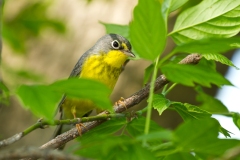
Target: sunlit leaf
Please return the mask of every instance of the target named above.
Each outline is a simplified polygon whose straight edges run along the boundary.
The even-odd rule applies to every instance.
[[[144,78],[143,83],[146,84],[147,84],[148,80],[149,80],[152,73],[153,73],[154,65],[153,64],[149,65],[146,69],[145,67]]]
[[[54,83],[50,85],[51,89],[58,92],[65,94],[68,96],[74,97],[77,98],[89,99],[93,101],[99,108],[103,109],[107,109],[112,110],[112,106],[110,101],[109,98],[111,92],[109,88],[105,85],[99,82],[94,80],[86,79],[70,78],[72,79],[65,80],[61,80]]]
[[[203,39],[192,41],[191,42],[180,45],[175,48],[175,52],[179,52],[196,53],[204,54],[208,55],[210,53],[223,53],[230,50],[238,48],[240,48],[240,37],[235,37],[231,38],[215,38]],[[219,59],[218,57],[215,58]],[[211,54],[210,56],[212,57]]]
[[[150,60],[155,60],[157,56],[159,56],[163,50],[165,46],[166,30],[165,22],[161,13],[161,6],[159,1],[155,0],[148,0],[150,1],[143,0],[139,0],[139,1],[133,12],[133,20],[130,24],[130,36],[131,42],[135,50],[136,50],[140,57]]]
[[[234,124],[238,127],[239,131],[240,129],[240,114],[238,113],[233,113],[233,117],[232,115],[233,119]]]
[[[45,119],[51,121],[54,115],[55,115],[55,111],[62,96],[62,95],[66,94],[67,96],[84,99],[89,99],[93,101],[96,105],[102,109],[107,109],[112,110],[111,103],[109,99],[110,89],[103,84],[99,82],[93,80],[73,78],[71,79],[58,81],[50,85],[22,85],[17,89],[17,94],[24,107],[31,110],[34,114],[40,117],[47,118]]]
[[[228,38],[233,36],[237,34],[240,30],[240,23],[239,19],[240,17],[239,11],[240,5],[240,1],[236,0],[231,1],[227,0],[204,0],[199,4],[186,10],[179,15],[173,30],[170,34],[174,40],[178,45],[192,41],[201,39],[214,37],[217,38]]]
[[[220,125],[219,132],[222,133],[227,139],[229,137],[230,139],[231,135],[229,134],[233,134],[232,133],[221,126]]]
[[[226,85],[230,85],[231,83],[220,74],[206,66],[202,65],[192,65],[172,64],[168,64],[163,66],[162,65],[161,69],[164,74],[169,80],[173,82],[182,84],[188,86],[194,86],[194,83],[197,83],[203,86],[210,87],[211,85],[211,83],[217,85],[217,86]]]
[[[106,31],[109,35],[111,33],[118,34],[128,39],[129,39],[129,26],[127,25],[111,24],[102,22],[100,23],[103,24],[105,26],[106,30]]]
[[[171,104],[171,101],[165,98],[166,97],[162,94],[154,94],[153,99],[153,108],[157,110],[160,116]]]
[[[216,54],[212,53],[207,53],[209,54],[203,54],[203,58],[204,57],[208,60],[213,60],[229,66],[235,67],[236,69],[240,69],[234,65],[231,60],[230,60],[226,57],[224,55],[215,53]]]
[[[182,1],[176,0],[164,0],[162,4],[162,12],[165,19],[167,20],[167,18],[169,14],[170,13],[176,10],[182,6],[187,2],[189,1],[187,0],[180,0]]]
[[[188,120],[200,119],[209,118],[211,117],[211,114],[208,112],[196,106],[185,103],[185,104],[178,102],[172,102],[172,105],[174,108],[180,115],[183,119],[183,120],[187,121]]]
[[[57,105],[59,102],[62,96],[62,93],[58,93],[51,90],[50,87],[41,85],[34,85],[30,86],[26,85],[23,85],[18,88],[17,93],[18,96],[23,105],[22,106],[27,109],[31,110],[36,116],[44,118],[49,121],[52,121],[55,114],[56,108],[57,110]]]

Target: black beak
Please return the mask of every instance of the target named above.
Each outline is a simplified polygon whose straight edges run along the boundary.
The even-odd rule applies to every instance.
[[[132,52],[128,50],[124,50],[123,52],[129,57],[130,57],[134,58],[135,56]]]

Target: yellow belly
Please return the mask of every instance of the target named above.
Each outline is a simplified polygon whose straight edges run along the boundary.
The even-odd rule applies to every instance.
[[[94,109],[95,107],[94,103],[92,101],[88,100],[73,98],[66,98],[62,105],[62,108],[64,112],[63,119],[69,119],[73,118],[73,114],[75,114],[76,117],[80,118],[82,117],[87,113]]]
[[[83,64],[81,72],[79,78],[81,77],[93,79],[97,80],[105,84],[111,89],[113,89],[122,70],[122,66],[118,67],[118,68],[114,66],[114,67],[108,64],[103,61],[104,57],[102,56],[97,55],[95,56],[91,56],[93,57],[87,59],[85,63]],[[63,119],[73,118],[73,114],[80,118],[90,111],[97,107],[96,106],[92,101],[83,99],[72,98],[66,97],[66,98],[61,107],[62,107],[64,115]],[[85,91],[81,91],[79,92],[83,92]]]

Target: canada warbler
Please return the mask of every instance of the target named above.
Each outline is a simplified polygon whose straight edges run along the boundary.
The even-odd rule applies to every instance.
[[[94,46],[84,53],[78,61],[71,73],[69,77],[77,77],[81,78],[82,77],[87,78],[94,79],[101,82],[105,84],[112,90],[116,83],[119,76],[127,62],[129,57],[136,57],[131,51],[131,45],[129,41],[125,38],[119,35],[115,34],[108,34],[99,39]],[[59,104],[59,109],[61,114],[60,118],[65,119],[80,118],[84,116],[88,116],[95,107],[95,105],[89,100],[73,98],[68,97],[64,96]],[[66,126],[58,126],[55,132],[54,137],[55,137],[70,128]]]

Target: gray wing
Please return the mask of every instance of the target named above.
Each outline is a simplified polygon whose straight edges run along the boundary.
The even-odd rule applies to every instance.
[[[83,63],[86,59],[90,53],[89,51],[85,53],[84,53],[78,61],[72,71],[69,77],[70,78],[74,77],[78,77],[80,75]],[[63,96],[59,104],[58,105],[58,109],[56,111],[56,115],[58,111],[61,112],[60,119],[62,119],[62,110],[61,106],[64,101],[66,97],[66,95],[63,95]]]

